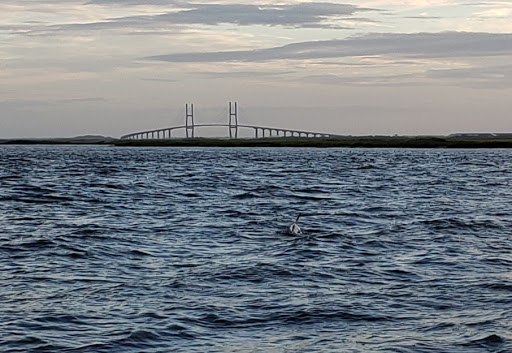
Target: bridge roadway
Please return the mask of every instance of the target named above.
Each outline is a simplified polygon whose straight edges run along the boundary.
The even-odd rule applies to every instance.
[[[255,138],[274,137],[295,137],[318,138],[325,138],[338,137],[339,135],[330,134],[306,131],[285,129],[281,128],[267,127],[240,124],[236,125],[222,124],[196,124],[187,126],[185,125],[138,132],[125,135],[120,138],[123,139],[168,139],[172,138],[172,131],[183,129],[186,131],[201,127],[227,127],[230,129],[246,128],[253,129],[255,134]]]

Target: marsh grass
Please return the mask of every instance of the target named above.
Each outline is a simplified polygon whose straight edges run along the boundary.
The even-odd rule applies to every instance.
[[[512,148],[512,139],[459,139],[435,137],[400,137],[373,136],[367,137],[327,138],[280,138],[242,139],[226,139],[206,138],[184,139],[150,140],[117,140],[113,145],[120,146],[158,146],[181,147],[306,147],[329,148],[341,147],[364,148]]]

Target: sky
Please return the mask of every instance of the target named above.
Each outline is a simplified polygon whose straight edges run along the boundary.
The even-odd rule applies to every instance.
[[[1,0],[0,5],[0,138],[37,137],[66,137],[92,134],[116,137],[138,131],[182,125],[185,119],[185,104],[193,102],[195,123],[228,123],[228,101],[239,102],[238,123],[350,135],[444,135],[463,132],[512,132],[512,1],[461,0],[273,1],[246,0],[218,1],[134,0]],[[198,131],[196,135],[228,135],[228,131]]]

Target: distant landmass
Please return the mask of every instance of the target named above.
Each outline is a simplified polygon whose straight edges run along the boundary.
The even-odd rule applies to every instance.
[[[452,134],[448,135],[448,138],[458,138],[477,139],[511,139],[512,137],[512,133],[454,133],[456,134]]]
[[[107,137],[100,135],[84,135],[82,136],[69,137],[53,138],[26,138],[4,139],[0,139],[0,144],[75,144],[79,145],[86,144],[111,144],[118,139],[111,137]]]
[[[144,146],[149,147],[153,146],[182,147],[307,147],[330,148],[338,147],[371,148],[512,148],[512,133],[456,133],[446,136],[374,136],[344,136],[333,138],[306,138],[290,137],[242,138],[233,139],[223,138],[184,138],[139,140],[131,139],[119,139],[97,135],[87,135],[65,138],[32,138],[6,139],[0,140],[0,144],[21,145],[33,145],[37,144],[56,145],[110,145],[122,147],[131,146]]]

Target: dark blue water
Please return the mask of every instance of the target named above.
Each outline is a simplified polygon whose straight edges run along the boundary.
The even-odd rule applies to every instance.
[[[284,149],[214,149],[6,146],[0,147],[0,352],[512,352],[512,150]],[[302,217],[299,222],[305,234],[297,238],[284,232],[300,213],[324,213]]]

